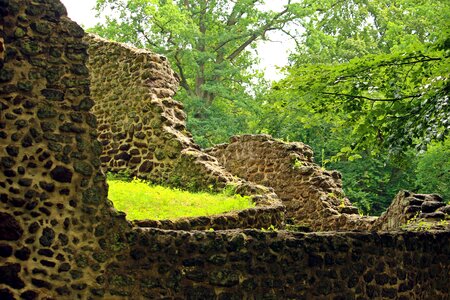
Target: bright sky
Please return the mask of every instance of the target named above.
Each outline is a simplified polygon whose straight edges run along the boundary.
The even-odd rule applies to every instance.
[[[281,67],[287,65],[289,51],[294,48],[294,42],[287,40],[281,35],[277,36],[273,34],[269,36],[272,42],[260,42],[257,50],[261,60],[260,68],[265,71],[265,77],[269,80],[277,80],[281,78],[281,74],[277,70],[277,66]],[[92,8],[95,6],[96,0],[60,0],[66,7],[70,18],[85,28],[89,28],[96,24],[99,20],[95,18],[95,13]],[[282,0],[278,1],[268,0],[266,6],[270,9],[277,11],[281,10],[286,1]]]

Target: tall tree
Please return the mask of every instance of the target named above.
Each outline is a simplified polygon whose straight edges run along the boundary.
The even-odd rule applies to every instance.
[[[252,68],[258,60],[250,50],[255,47],[258,40],[265,39],[267,34],[272,31],[285,31],[290,24],[308,11],[305,7],[301,10],[299,4],[293,4],[288,1],[284,9],[278,12],[262,10],[262,0],[237,0],[233,1],[217,0],[125,0],[121,1],[105,0],[97,0],[98,13],[109,12],[109,8],[115,13],[106,15],[106,23],[95,26],[93,31],[106,37],[123,42],[127,42],[143,48],[150,48],[169,57],[181,78],[181,85],[189,96],[203,99],[208,105],[217,97],[237,97],[255,75]]]
[[[99,24],[90,30],[104,37],[118,41],[130,43],[138,47],[151,49],[168,57],[181,79],[180,84],[182,89],[177,98],[186,104],[191,128],[195,136],[206,145],[217,141],[211,136],[226,129],[242,130],[247,108],[254,103],[254,90],[253,85],[264,86],[263,74],[255,69],[258,59],[254,50],[257,45],[257,41],[267,39],[269,33],[277,31],[286,33],[294,37],[296,28],[293,24],[316,10],[314,2],[309,0],[301,3],[291,3],[291,0],[285,0],[286,5],[279,11],[264,10],[264,0],[118,0],[97,0],[96,8],[99,14],[104,16],[107,22]],[[238,122],[231,122],[232,118],[237,118]]]
[[[446,1],[424,1],[410,0],[392,1],[380,0],[374,1],[351,0],[342,2],[330,11],[318,13],[310,20],[304,42],[298,49],[299,53],[293,57],[293,65],[289,70],[289,76],[276,86],[280,89],[288,89],[303,106],[307,105],[316,112],[324,114],[340,112],[346,126],[352,125],[354,141],[351,148],[356,151],[372,150],[376,153],[383,149],[388,149],[393,153],[400,153],[413,145],[425,151],[427,145],[434,140],[443,140],[448,136],[450,129],[450,107],[448,102],[450,67],[450,40],[449,27],[450,3]]]

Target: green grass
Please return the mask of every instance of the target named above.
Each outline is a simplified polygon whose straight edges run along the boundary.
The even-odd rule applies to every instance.
[[[136,220],[151,219],[155,220],[170,219],[174,219],[182,217],[205,216],[223,213],[235,210],[240,210],[255,206],[249,196],[231,195],[229,191],[219,194],[212,194],[204,192],[195,193],[159,186],[149,184],[141,180],[133,180],[130,182],[108,179],[109,189],[109,193],[108,197],[114,204],[115,208],[126,213],[129,220]]]

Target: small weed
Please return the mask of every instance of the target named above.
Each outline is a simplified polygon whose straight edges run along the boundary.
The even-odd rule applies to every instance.
[[[409,219],[406,223],[400,227],[405,230],[420,231],[427,231],[431,230],[433,222],[428,222],[424,220],[419,218],[420,212],[417,212],[414,216],[413,218]],[[441,225],[441,222],[446,220],[442,220],[437,224]]]
[[[431,224],[430,222],[426,222],[426,221],[421,220],[417,223],[417,227],[413,230],[418,231],[428,231],[430,230],[432,225]]]
[[[445,227],[447,227],[449,225],[449,221],[448,221],[444,219],[442,220],[440,220],[438,224],[439,225]]]
[[[268,228],[264,229],[266,228],[261,228],[261,231],[266,232],[274,232],[279,230],[272,224],[272,226],[271,224]]]
[[[303,162],[300,159],[296,158],[295,159],[293,162],[292,169],[298,169],[303,166]]]
[[[411,219],[407,220],[406,224],[401,225],[401,228],[405,230],[408,229],[409,226],[416,222],[416,220],[417,220],[420,213],[421,212],[417,212]]]

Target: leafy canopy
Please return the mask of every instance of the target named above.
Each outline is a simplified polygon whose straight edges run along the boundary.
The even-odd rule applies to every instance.
[[[282,88],[290,89],[317,113],[335,113],[341,116],[344,124],[353,126],[354,143],[350,147],[358,152],[370,150],[376,154],[383,148],[395,153],[401,152],[413,145],[424,151],[431,141],[442,141],[448,136],[450,128],[449,81],[450,49],[442,49],[433,44],[422,50],[407,52],[398,52],[389,54],[367,55],[362,58],[356,58],[347,63],[335,64],[305,64],[291,69],[289,78],[281,82]]]
[[[370,1],[343,1],[329,11],[316,13],[307,26],[307,31],[303,44],[299,46],[297,54],[292,57],[292,66],[288,70],[288,77],[274,87],[290,95],[282,101],[296,101],[299,106],[306,106],[314,113],[318,113],[330,118],[330,114],[341,116],[341,125],[353,127],[351,149],[356,152],[371,151],[375,154],[386,149],[395,154],[403,152],[414,145],[423,151],[431,141],[443,141],[448,135],[450,128],[450,107],[448,98],[450,69],[450,40],[449,27],[450,5],[448,1],[426,1],[406,0],[393,2],[384,0]]]
[[[106,23],[97,25],[92,31],[111,39],[130,43],[142,48],[149,48],[168,57],[176,68],[181,78],[181,85],[189,96],[196,96],[210,103],[217,96],[227,98],[236,97],[245,92],[245,87],[256,76],[252,67],[257,61],[256,57],[249,49],[255,48],[257,40],[264,39],[269,31],[283,31],[290,23],[299,18],[301,9],[299,4],[288,3],[282,11],[278,12],[263,10],[263,0],[238,0],[234,1],[214,0],[210,1],[172,0],[98,0],[96,9],[100,14],[105,13]]]

